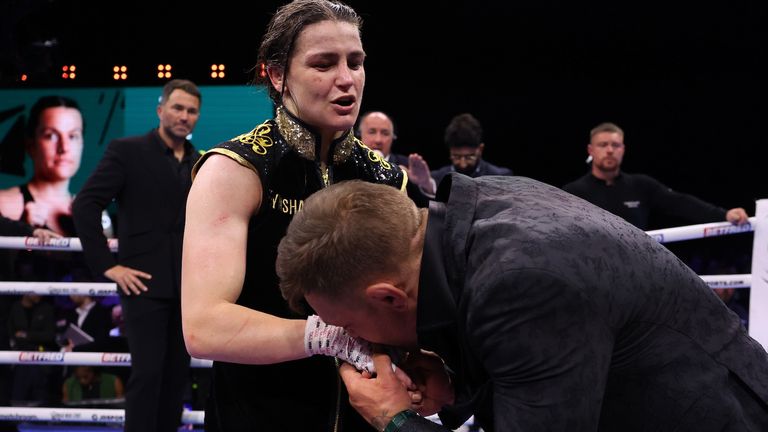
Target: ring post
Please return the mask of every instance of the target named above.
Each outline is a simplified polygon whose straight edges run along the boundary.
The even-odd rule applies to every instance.
[[[752,285],[750,293],[749,318],[749,334],[764,346],[768,348],[768,199],[761,199],[756,202],[756,214],[755,219],[752,261]]]

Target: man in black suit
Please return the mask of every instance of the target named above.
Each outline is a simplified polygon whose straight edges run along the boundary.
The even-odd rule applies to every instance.
[[[351,334],[372,342],[408,348],[412,355],[399,365],[420,384],[419,408],[425,415],[439,410],[443,424],[455,429],[472,414],[485,431],[768,431],[768,353],[747,334],[738,317],[728,310],[702,279],[658,242],[624,220],[562,190],[524,177],[483,176],[475,179],[453,173],[442,182],[429,209],[418,209],[393,188],[350,181],[333,185],[312,195],[293,219],[278,249],[277,270],[283,295],[294,308],[307,302],[326,323],[343,327]],[[353,406],[379,430],[420,431],[443,430],[409,410],[415,400],[393,374],[388,356],[374,355],[375,379],[346,364],[340,368]],[[439,354],[443,362],[419,363],[415,374],[409,363],[425,354],[420,349]],[[453,394],[444,376],[451,370]]]
[[[180,270],[186,199],[191,183],[191,170],[199,155],[186,137],[192,132],[200,114],[201,94],[195,83],[185,80],[171,80],[164,86],[157,112],[160,122],[159,126],[145,135],[118,139],[110,143],[97,167],[78,194],[73,204],[73,216],[87,262],[94,273],[111,279],[119,285],[128,341],[132,359],[132,367],[126,395],[126,431],[175,431],[180,422],[183,395],[188,377],[189,358],[183,341],[180,312]],[[110,253],[101,226],[101,212],[113,199],[117,201],[119,250],[117,259]]]
[[[100,352],[111,351],[110,337],[110,331],[113,326],[111,309],[102,305],[92,297],[87,295],[71,295],[69,296],[75,307],[64,312],[64,321],[60,326],[64,327],[62,330],[66,333],[69,324],[75,325],[92,338],[92,342],[78,344],[77,346],[72,346],[73,350],[78,351]]]
[[[431,172],[435,189],[445,176],[453,172],[457,172],[472,177],[495,175],[509,176],[513,174],[511,169],[495,165],[483,159],[482,156],[485,145],[483,141],[483,129],[479,120],[469,113],[463,113],[453,117],[445,131],[444,141],[449,151],[449,156],[451,163]]]
[[[380,111],[369,111],[360,116],[357,130],[357,134],[363,143],[372,150],[378,153],[381,158],[386,162],[398,165],[406,171],[409,181],[406,187],[408,194],[420,208],[428,205],[429,195],[433,193],[434,188],[428,165],[419,154],[413,153],[407,156],[403,154],[393,153],[392,148],[393,143],[397,138],[394,122],[390,116]]]

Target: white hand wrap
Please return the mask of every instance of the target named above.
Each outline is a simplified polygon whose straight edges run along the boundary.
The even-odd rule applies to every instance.
[[[370,343],[362,339],[352,337],[341,327],[326,324],[316,315],[312,315],[307,318],[305,330],[304,343],[305,352],[309,355],[323,355],[336,357],[353,365],[359,370],[375,373],[372,357],[372,348]]]

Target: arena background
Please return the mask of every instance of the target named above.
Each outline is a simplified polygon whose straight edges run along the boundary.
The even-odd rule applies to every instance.
[[[741,206],[754,215],[754,199],[768,198],[766,127],[768,116],[768,1],[690,2],[633,1],[613,2],[548,0],[513,2],[486,0],[426,2],[395,0],[348,0],[364,18],[363,35],[367,77],[363,110],[384,110],[394,117],[398,130],[394,150],[400,153],[420,152],[434,169],[448,162],[441,135],[452,115],[467,111],[479,118],[485,128],[486,158],[519,174],[560,186],[582,175],[589,168],[584,162],[589,129],[601,121],[614,121],[626,130],[627,152],[623,167],[628,172],[646,172],[672,187],[727,208]],[[18,150],[19,138],[11,129],[40,95],[61,94],[74,97],[83,106],[86,123],[86,155],[71,190],[77,192],[111,138],[142,133],[156,125],[155,106],[164,79],[157,78],[157,65],[171,64],[174,78],[190,78],[203,88],[203,113],[192,140],[202,150],[253,127],[271,114],[264,91],[250,85],[258,44],[271,13],[285,0],[186,2],[175,0],[139,0],[120,2],[89,0],[0,0],[0,160],[4,168],[8,149]],[[670,244],[670,248],[699,274],[750,273],[751,234]],[[29,160],[22,155],[7,166],[26,167],[25,173],[0,174],[0,188],[24,182],[30,174]],[[212,64],[226,64],[226,77],[217,80],[210,77]],[[114,82],[112,68],[127,65],[127,80]],[[73,81],[61,77],[64,65],[77,65],[77,76]],[[680,221],[656,220],[653,227],[680,225]],[[749,290],[740,290],[742,303],[747,304]]]
[[[443,130],[453,115],[471,111],[485,126],[486,160],[512,168],[515,173],[561,186],[587,171],[584,161],[589,128],[603,121],[614,121],[626,130],[625,171],[648,173],[668,185],[727,208],[741,206],[754,214],[754,199],[768,197],[768,184],[765,180],[768,56],[768,3],[756,1],[707,3],[669,2],[572,2],[548,0],[534,2],[460,1],[426,2],[349,0],[362,16],[367,78],[363,110],[384,110],[393,116],[398,127],[397,153],[421,152],[434,169],[449,162],[442,141]],[[90,0],[31,0],[0,3],[0,85],[11,93],[49,88],[120,89],[126,96],[141,88],[159,89],[165,80],[156,78],[158,64],[172,64],[174,77],[191,78],[204,88],[205,107],[193,142],[203,149],[253,126],[266,117],[259,109],[249,110],[249,84],[265,24],[281,1],[193,3],[167,0],[139,0],[117,4]],[[211,101],[217,86],[241,86],[243,96],[234,98],[222,117],[214,117]],[[238,128],[213,130],[229,116],[243,116]],[[76,80],[61,79],[62,65],[78,65]],[[128,80],[113,81],[112,67],[126,64]],[[211,79],[212,64],[226,64],[226,78]],[[87,117],[89,128],[86,146],[100,145],[91,135],[98,121]],[[154,116],[153,100],[144,105],[125,105]],[[678,225],[681,221],[659,220],[653,227]],[[143,133],[147,126],[123,129],[123,133]],[[0,95],[4,107],[7,92]]]

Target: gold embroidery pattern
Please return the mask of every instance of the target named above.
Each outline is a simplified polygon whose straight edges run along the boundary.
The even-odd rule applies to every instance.
[[[333,157],[334,164],[340,164],[346,160],[352,154],[354,146],[358,142],[362,144],[362,142],[357,139],[351,131],[348,131],[346,136],[342,142],[340,142],[336,145]]]
[[[315,159],[315,136],[293,119],[290,115],[285,112],[283,107],[279,107],[276,114],[275,121],[280,132],[289,144],[298,154],[307,159],[311,160]]]
[[[315,135],[308,130],[287,113],[284,107],[279,107],[276,114],[275,121],[280,132],[292,148],[300,155],[306,159],[315,160],[316,140]],[[355,144],[359,141],[350,130],[346,132],[344,139],[335,146],[333,157],[333,164],[340,164],[347,160],[352,153]]]
[[[250,132],[245,134],[240,135],[233,139],[233,141],[237,141],[245,145],[250,145],[253,152],[260,155],[266,155],[268,146],[270,147],[274,145],[273,139],[269,136],[271,132],[271,126],[265,122],[258,126]]]
[[[381,158],[378,153],[368,147],[361,141],[356,139],[357,144],[365,149],[368,157],[372,162],[381,164],[384,168],[388,170],[392,167],[390,163],[384,159]]]

